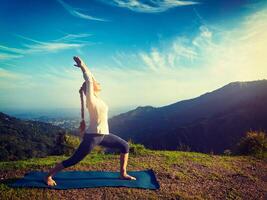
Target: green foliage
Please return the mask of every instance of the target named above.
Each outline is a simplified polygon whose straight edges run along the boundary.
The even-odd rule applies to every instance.
[[[68,156],[72,155],[79,145],[80,144],[80,140],[79,137],[71,135],[67,133],[66,133],[63,138],[62,144],[63,150],[62,150],[64,155]]]
[[[60,155],[71,156],[76,150],[82,141],[82,140],[80,137],[73,135],[69,133],[64,133],[60,135],[59,136],[57,140],[57,151],[56,155]],[[95,146],[91,153],[93,154],[95,153],[104,154],[105,152],[103,147],[99,146]]]
[[[69,158],[69,156],[61,155],[59,156],[50,156],[43,158],[34,158],[22,160],[0,162],[0,169],[3,170],[12,170],[31,169],[31,170],[40,168],[40,166],[45,167],[50,167],[55,166],[55,164]],[[90,154],[81,161],[78,165],[82,164],[83,165],[93,165],[101,163],[114,158],[114,155],[109,155],[93,153],[91,154]]]
[[[232,155],[232,151],[229,149],[225,149],[223,153],[223,154],[228,156]]]
[[[30,158],[37,157],[44,157],[56,153],[60,153],[55,139],[57,135],[64,134],[65,131],[59,127],[46,123],[34,121],[26,120],[21,120],[4,114],[0,112],[0,161],[12,161]]]
[[[191,150],[190,146],[187,145],[183,143],[179,142],[179,144],[177,148],[178,151],[185,151],[190,152]]]
[[[94,154],[105,154],[105,148],[100,146],[95,146],[91,153]]]
[[[67,145],[71,147],[76,148],[79,146],[80,142],[80,141],[79,137],[72,135],[68,133],[66,134],[65,135],[65,140]]]
[[[255,157],[263,158],[266,156],[267,148],[267,142],[266,133],[262,131],[248,131],[245,137],[241,138],[240,142],[237,145],[237,154],[252,155],[257,156]]]
[[[133,140],[129,140],[128,142],[130,147],[129,152],[131,155],[142,155],[147,154],[148,150],[146,149],[144,145],[140,144],[135,144],[131,141]]]

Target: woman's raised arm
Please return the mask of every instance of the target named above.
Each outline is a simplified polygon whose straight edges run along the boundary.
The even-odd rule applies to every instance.
[[[74,66],[81,68],[86,85],[86,96],[90,101],[94,100],[94,88],[93,83],[94,79],[93,75],[89,69],[82,60],[78,57],[74,56],[73,58],[74,60],[77,64]]]

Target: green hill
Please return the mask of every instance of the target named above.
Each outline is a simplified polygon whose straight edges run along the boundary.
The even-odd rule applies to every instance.
[[[22,120],[4,113],[0,111],[0,161],[4,161],[25,159],[35,157],[45,157],[51,155],[60,155],[61,153],[58,149],[59,146],[57,142],[59,136],[67,133],[66,130],[48,123],[41,122],[37,121],[27,120]]]
[[[266,199],[267,191],[266,183],[267,171],[267,166],[266,161],[249,156],[223,156],[191,152],[167,151],[155,151],[144,149],[137,154],[131,153],[129,159],[128,170],[142,170],[152,168],[155,172],[161,187],[158,191],[126,188],[116,188],[108,187],[83,189],[61,190],[15,188],[9,188],[6,184],[21,177],[27,172],[34,170],[46,171],[58,162],[68,158],[65,156],[51,156],[43,158],[36,158],[16,161],[0,162],[0,175],[1,179],[0,190],[0,199],[79,199],[125,199],[224,199]],[[82,161],[76,165],[64,170],[90,170],[117,171],[119,168],[119,154],[106,154],[93,152]]]

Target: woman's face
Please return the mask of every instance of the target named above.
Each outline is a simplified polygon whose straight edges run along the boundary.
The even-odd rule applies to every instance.
[[[102,90],[99,82],[94,81],[94,85],[93,83],[94,87],[94,91],[99,92]]]

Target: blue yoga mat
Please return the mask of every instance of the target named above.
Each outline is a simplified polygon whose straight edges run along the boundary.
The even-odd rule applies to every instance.
[[[141,171],[128,171],[127,173],[137,178],[137,180],[125,180],[119,179],[119,172],[99,171],[62,171],[57,173],[53,178],[57,184],[56,186],[49,186],[44,183],[43,177],[47,175],[47,172],[33,171],[25,174],[23,178],[19,179],[14,182],[9,184],[10,187],[28,187],[58,189],[75,189],[84,188],[107,187],[128,187],[132,188],[155,189],[159,189],[160,186],[152,169]]]

